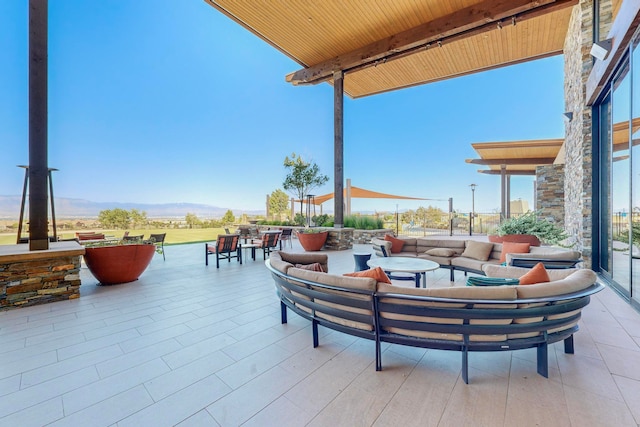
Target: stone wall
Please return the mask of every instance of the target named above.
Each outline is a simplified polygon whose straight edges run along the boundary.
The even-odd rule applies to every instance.
[[[333,228],[327,230],[328,234],[324,249],[331,250],[345,250],[353,248],[354,234],[354,228],[341,228],[339,229]]]
[[[79,275],[81,255],[74,255],[58,256],[52,255],[51,257],[34,259],[18,260],[13,259],[5,261],[0,260],[0,310],[76,298],[80,296],[79,290],[81,284]]]
[[[395,235],[392,229],[379,229],[377,230],[354,230],[354,243],[359,244],[370,244],[372,239],[372,238],[376,237],[384,240],[384,236],[387,234]]]
[[[574,7],[564,47],[565,73],[564,91],[565,95],[565,111],[573,113],[573,119],[565,124],[565,168],[564,191],[565,195],[564,226],[570,236],[569,243],[574,244],[575,249],[582,251],[586,266],[591,266],[592,240],[592,167],[591,108],[585,105],[587,79],[592,68],[592,58],[589,53],[592,43],[593,0],[582,0]]]
[[[551,217],[558,224],[564,224],[565,216],[564,202],[565,182],[565,171],[564,164],[549,165],[541,166],[536,169],[536,188],[537,204],[536,209],[540,212],[542,217],[550,219]]]

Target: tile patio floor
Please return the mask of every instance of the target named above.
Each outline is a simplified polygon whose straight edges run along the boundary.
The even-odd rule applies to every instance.
[[[312,349],[310,323],[290,313],[288,325],[279,324],[279,304],[270,278],[261,260],[204,267],[203,244],[167,246],[165,263],[158,254],[139,282],[109,287],[100,286],[84,267],[81,299],[0,312],[0,426],[305,426],[637,426],[640,418],[640,315],[608,288],[594,297],[584,313],[580,331],[575,336],[576,355],[565,355],[559,343],[550,350],[550,379],[536,375],[535,350],[470,354],[470,385],[460,379],[460,353],[384,345],[383,372],[375,372],[373,342],[321,328],[321,347]],[[353,270],[352,251],[328,252],[331,272],[345,272]],[[450,286],[447,270],[428,273],[429,286]],[[354,251],[370,251],[370,246],[356,245]],[[458,284],[463,284],[463,273],[457,273]]]

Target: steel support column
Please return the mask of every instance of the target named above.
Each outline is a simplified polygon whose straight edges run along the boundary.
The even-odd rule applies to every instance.
[[[343,87],[344,71],[337,71],[333,73],[334,89],[334,228],[343,228],[344,220],[344,196],[343,192],[344,186],[343,155],[343,143],[344,113],[343,106],[344,100]]]
[[[48,159],[47,121],[48,117],[47,102],[47,83],[48,17],[48,0],[29,0],[29,170],[29,250],[45,250],[49,248],[48,227],[48,201],[47,197]]]

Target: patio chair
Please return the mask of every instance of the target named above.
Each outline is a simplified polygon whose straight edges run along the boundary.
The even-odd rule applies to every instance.
[[[288,241],[291,249],[292,247],[292,229],[290,228],[283,228],[280,237],[280,250],[282,250],[283,244],[284,241],[285,245]]]
[[[164,250],[164,242],[166,235],[166,233],[159,233],[157,234],[150,234],[150,238],[149,239],[151,240],[158,250],[158,252],[162,254],[163,258],[163,260],[166,260]]]
[[[134,241],[138,240],[142,241],[144,236],[145,235],[123,235],[122,241]]]
[[[263,233],[261,239],[252,239],[252,244],[256,244],[258,249],[262,249],[263,253],[263,259],[266,260],[267,255],[269,255],[272,249],[276,248],[278,244],[281,232],[280,230],[276,231],[267,231]]]
[[[229,263],[232,258],[236,258],[239,263],[242,264],[242,258],[241,247],[239,243],[240,235],[238,234],[226,234],[222,235],[219,235],[216,241],[212,243],[205,243],[205,265],[208,265],[208,256],[215,254],[216,258],[216,268],[219,268],[219,259],[227,259]]]

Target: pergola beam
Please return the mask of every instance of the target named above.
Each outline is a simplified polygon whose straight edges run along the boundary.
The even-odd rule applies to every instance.
[[[428,47],[433,43],[466,38],[475,35],[495,30],[497,23],[504,21],[504,25],[511,25],[511,20],[523,21],[575,5],[579,0],[542,0],[538,1],[522,0],[486,0],[479,4],[462,9],[451,14],[375,42],[347,53],[287,75],[285,80],[295,85],[320,83],[331,79],[335,71],[347,72],[376,65],[380,61],[384,62],[410,55]]]
[[[556,158],[526,158],[516,159],[510,158],[508,159],[466,159],[465,161],[466,163],[482,165],[534,165],[553,164]]]
[[[536,172],[535,171],[523,170],[507,170],[506,173],[508,175],[516,175],[531,176],[535,176]],[[479,170],[476,172],[491,175],[501,175],[501,170]]]

